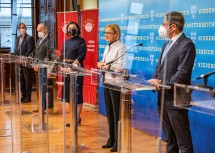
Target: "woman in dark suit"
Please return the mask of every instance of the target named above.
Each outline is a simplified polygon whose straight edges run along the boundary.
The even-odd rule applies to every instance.
[[[84,67],[83,61],[84,61],[86,54],[86,44],[84,39],[80,37],[80,29],[79,25],[75,22],[70,22],[67,26],[67,35],[71,37],[64,41],[62,53],[63,60],[67,63],[74,65],[81,66],[79,67]],[[78,76],[77,79],[77,94],[76,92],[77,98],[77,102],[78,106],[77,110],[78,118],[78,123],[82,122],[80,116],[83,105],[83,76]],[[66,102],[69,102],[69,93],[70,95],[69,84],[70,80],[69,76],[65,76],[65,82],[63,90],[63,100],[64,98]],[[70,124],[65,125],[68,126],[70,126]]]
[[[120,103],[120,92],[117,86],[115,86],[111,85],[111,80],[117,81],[115,80],[121,80],[121,77],[117,76],[114,76],[110,73],[106,72],[104,77],[105,79],[105,86],[104,91],[105,101],[109,131],[109,138],[106,144],[101,147],[104,148],[113,148],[109,151],[114,152],[118,151],[117,150],[118,136],[118,123],[119,119]],[[116,72],[122,72],[123,68],[123,56],[125,52],[125,47],[123,43],[119,40],[121,35],[119,26],[115,24],[110,24],[105,27],[105,39],[109,44],[105,49],[103,57],[103,59],[97,64],[99,68],[103,69],[107,71]],[[115,62],[110,62],[113,61]]]

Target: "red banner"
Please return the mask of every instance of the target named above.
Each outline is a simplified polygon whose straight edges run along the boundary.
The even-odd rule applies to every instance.
[[[85,39],[87,46],[87,50],[86,57],[84,61],[84,67],[87,69],[95,68],[97,67],[98,55],[98,11],[97,9],[95,10],[91,10],[81,11],[81,24],[82,22],[81,29],[81,37]],[[66,25],[71,21],[78,21],[78,16],[77,12],[58,12],[57,14],[57,18],[58,32],[57,30],[58,36],[58,50],[61,51],[64,40],[68,38],[66,34],[64,33]],[[90,104],[96,105],[96,100],[97,86],[91,84],[91,78],[89,77],[84,77],[84,89],[83,93],[84,97],[84,102],[86,102]],[[62,87],[59,87],[58,94],[58,98],[61,98],[62,92]],[[58,81],[62,83],[62,77],[59,77]]]
[[[98,11],[97,9],[95,10],[89,10],[81,11],[81,21],[82,25],[81,28],[82,38],[84,38],[86,42],[87,46],[87,50],[86,57],[84,61],[84,67],[87,69],[95,68],[97,67],[98,55]],[[97,86],[91,85],[91,78],[89,77],[85,77],[84,80],[84,101],[90,104],[96,105],[96,100]]]
[[[78,23],[78,13],[76,12],[57,12],[57,26],[58,42],[58,50],[60,51],[62,50],[62,46],[65,40],[65,39],[70,38],[66,35],[65,31],[66,33],[66,27],[69,22],[73,21]]]

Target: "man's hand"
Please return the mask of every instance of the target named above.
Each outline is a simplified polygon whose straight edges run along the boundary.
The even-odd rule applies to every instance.
[[[68,73],[72,71],[71,70],[70,68],[64,68],[60,66],[60,70],[64,72],[64,73]]]
[[[59,51],[56,49],[55,48],[52,52],[58,59],[61,55],[60,51]]]
[[[161,83],[161,80],[157,79],[151,79],[147,81],[151,84],[149,85],[152,86],[156,88],[158,90],[160,90],[159,84]]]
[[[39,68],[36,66],[33,67],[34,71],[38,72]]]

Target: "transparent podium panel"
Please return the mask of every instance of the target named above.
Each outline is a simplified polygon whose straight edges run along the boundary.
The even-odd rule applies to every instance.
[[[39,152],[58,152],[71,153],[84,152],[83,149],[86,149],[84,143],[78,134],[78,129],[77,106],[77,89],[79,85],[77,84],[79,77],[87,77],[91,75],[88,71],[83,68],[73,66],[69,64],[55,61],[43,61],[33,60],[33,64],[24,63],[27,65],[31,65],[35,71],[35,76],[37,80],[37,91],[32,92],[32,97],[31,102],[27,103],[21,103],[20,108],[21,115],[20,122],[21,123],[20,136],[21,142],[20,140],[21,148],[22,152],[35,152],[35,147],[29,147],[33,145],[35,146],[38,145],[37,150]],[[64,91],[62,91],[62,99],[57,99],[57,92],[59,83],[61,85]],[[64,94],[69,94],[69,98],[67,101]],[[22,114],[23,111],[31,113],[27,115]],[[60,82],[57,77],[62,77],[62,81]],[[70,124],[70,127],[65,125]],[[29,140],[29,137],[34,138]]]
[[[212,89],[207,87],[186,85],[180,84],[175,84],[174,87],[175,91],[174,96],[174,104],[175,106],[180,108],[185,109],[192,111],[202,113],[200,114],[205,114],[215,116],[215,90]]]
[[[122,153],[141,152],[147,152],[144,147],[144,142],[142,147],[136,147],[134,141],[147,141],[147,136],[143,137],[138,137],[138,129],[136,129],[132,126],[137,123],[133,119],[135,114],[143,114],[147,112],[135,112],[139,104],[135,104],[136,102],[135,97],[140,97],[143,107],[148,100],[147,95],[152,93],[155,88],[151,86],[147,81],[137,77],[136,75],[128,74],[126,69],[121,73],[112,72],[103,70],[91,69],[92,76],[91,77],[91,83],[97,85],[102,88],[103,88],[104,92],[104,99],[108,98],[107,92],[111,92],[115,91],[119,93],[119,101],[120,105],[118,127],[118,152]],[[160,144],[156,138],[152,138],[155,140],[148,142],[153,152],[158,152],[163,144]],[[151,125],[151,129],[157,127],[161,127],[158,125]],[[108,136],[104,142],[104,144],[107,142]],[[151,115],[153,116],[153,112]],[[108,128],[107,131],[108,134]],[[108,127],[108,122],[107,125]]]
[[[1,121],[0,128],[0,137],[2,141],[6,141],[9,142],[6,146],[8,147],[6,151],[7,152],[12,152],[12,142],[13,138],[12,136],[13,132],[12,125],[13,118],[12,117],[12,111],[14,99],[13,93],[14,89],[13,87],[14,71],[14,64],[16,61],[16,57],[10,54],[1,54],[0,57],[0,101],[0,117]]]
[[[49,115],[46,111],[47,106],[45,98],[46,90],[46,84],[47,70],[44,64],[39,63],[34,58],[28,57],[19,56],[19,59],[15,66],[15,87],[16,93],[15,97],[16,99],[14,104],[14,108],[12,111],[14,119],[13,122],[14,122],[13,147],[14,152],[26,152],[30,153],[37,152],[49,152],[49,148],[48,125],[48,115]],[[35,65],[37,66],[35,69]]]

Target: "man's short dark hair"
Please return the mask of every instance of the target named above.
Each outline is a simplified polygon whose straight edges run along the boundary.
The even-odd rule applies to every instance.
[[[169,25],[174,24],[178,27],[180,31],[183,31],[184,24],[185,22],[183,14],[179,12],[170,12],[166,14],[166,18],[169,24]]]
[[[26,25],[23,23],[19,23],[17,26],[18,29],[22,28],[20,27],[26,28]]]

